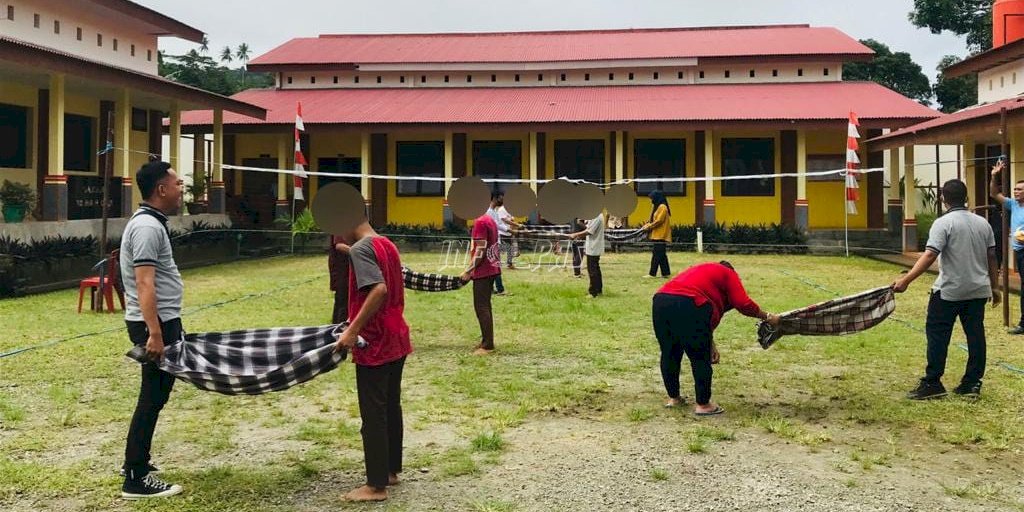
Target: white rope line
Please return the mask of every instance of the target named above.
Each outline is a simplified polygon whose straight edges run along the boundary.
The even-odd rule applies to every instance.
[[[732,176],[711,176],[648,178],[623,179],[605,183],[597,183],[582,179],[556,178],[576,184],[585,183],[592,184],[602,188],[620,184],[643,183],[700,182],[770,179],[805,176],[810,177],[816,177],[837,175],[845,176],[847,169],[837,169],[837,170],[800,173],[786,173]],[[369,179],[404,181],[445,182],[449,180],[454,181],[458,178],[452,178],[429,176],[404,176],[325,172],[311,171],[297,171],[289,169],[275,169],[224,164],[223,169],[244,171],[306,176],[321,176],[338,178]],[[542,184],[555,180],[541,179],[481,178],[483,182],[494,183]],[[856,172],[864,174],[875,172],[885,172],[885,168],[860,169]]]
[[[964,158],[956,160],[943,160],[928,162],[914,162],[913,167],[932,166],[941,164],[964,163],[968,163],[989,160],[994,160],[999,157],[986,157]],[[113,150],[139,154],[144,154],[153,159],[158,159],[163,156],[146,151],[135,150],[118,147],[110,147],[102,152],[107,152]],[[210,166],[215,165],[211,160],[200,160],[193,158],[191,161],[195,163],[202,162]],[[223,168],[237,168],[245,170],[242,166],[237,166],[230,164],[221,164]],[[1009,161],[1006,163],[1015,164],[1019,164],[1024,163],[1024,161]],[[845,169],[840,169],[836,171],[819,171],[822,172],[845,172]],[[905,166],[900,163],[896,167],[902,168]],[[307,171],[307,174],[318,175],[315,173]],[[814,173],[805,173],[810,177]],[[363,177],[360,174],[352,176]],[[538,179],[538,184],[544,181]],[[867,170],[860,170],[857,172],[864,172]],[[777,177],[781,175],[774,175]]]

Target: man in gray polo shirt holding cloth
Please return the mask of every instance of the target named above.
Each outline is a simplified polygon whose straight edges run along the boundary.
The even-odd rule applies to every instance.
[[[129,499],[172,496],[181,492],[181,487],[163,482],[152,474],[158,469],[150,463],[150,448],[159,413],[169,398],[174,382],[173,376],[159,369],[156,363],[162,357],[165,345],[179,342],[183,336],[181,318],[183,283],[173,257],[166,216],[175,212],[181,198],[181,184],[174,170],[167,162],[153,161],[142,166],[137,173],[136,181],[144,201],[126,225],[120,248],[120,264],[126,299],[125,321],[131,343],[145,347],[147,354],[153,361],[141,364],[141,387],[127,437],[123,473],[122,498]]]
[[[937,398],[947,395],[941,379],[944,373],[949,344],[955,322],[958,317],[966,335],[969,355],[964,376],[953,393],[974,398],[979,396],[986,363],[986,342],[984,328],[985,303],[991,300],[994,307],[1001,300],[996,288],[997,265],[995,255],[995,238],[992,230],[985,219],[966,210],[967,188],[962,181],[954,179],[946,182],[942,188],[942,200],[947,211],[932,224],[925,250],[912,269],[893,284],[894,291],[901,293],[938,259],[940,263],[939,276],[932,287],[926,318],[927,364],[925,375],[920,381],[919,386],[908,394],[908,399],[921,400]]]

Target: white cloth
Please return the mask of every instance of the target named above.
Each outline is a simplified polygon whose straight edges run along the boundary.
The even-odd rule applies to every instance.
[[[587,221],[587,234],[584,246],[585,254],[589,256],[601,256],[605,248],[605,223],[603,214],[599,214],[596,218]]]
[[[501,213],[502,207],[498,209],[492,207],[487,210],[486,214],[496,223],[498,229],[499,241],[501,237],[508,237],[510,233],[508,224],[502,217]]]

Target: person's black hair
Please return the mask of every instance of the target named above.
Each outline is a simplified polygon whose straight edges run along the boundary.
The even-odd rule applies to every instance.
[[[145,200],[151,198],[161,180],[168,176],[172,164],[162,161],[150,161],[143,165],[138,171],[136,175],[136,182],[140,192],[141,197]]]
[[[670,207],[666,198],[663,192],[659,190],[653,190],[648,196],[652,202],[652,210],[649,222],[653,222],[654,218],[654,215],[658,208],[658,206],[664,204],[666,207],[668,214],[671,215]]]
[[[494,188],[491,193],[491,200],[494,200],[500,197],[504,197],[504,191],[498,188]]]
[[[965,183],[958,179],[951,179],[944,183],[942,187],[942,199],[949,207],[961,207],[965,205],[967,201],[967,187]]]
[[[735,269],[731,263],[726,260],[722,260],[718,263],[728,268],[735,271]]]

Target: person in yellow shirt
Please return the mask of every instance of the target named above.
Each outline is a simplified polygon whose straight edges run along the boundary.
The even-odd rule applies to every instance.
[[[649,274],[643,277],[653,278],[660,269],[662,278],[668,278],[671,274],[667,254],[667,243],[671,243],[671,225],[670,221],[671,211],[664,193],[658,189],[649,194],[652,204],[652,211],[649,221],[642,228],[649,236],[653,244],[652,249],[652,256]]]

